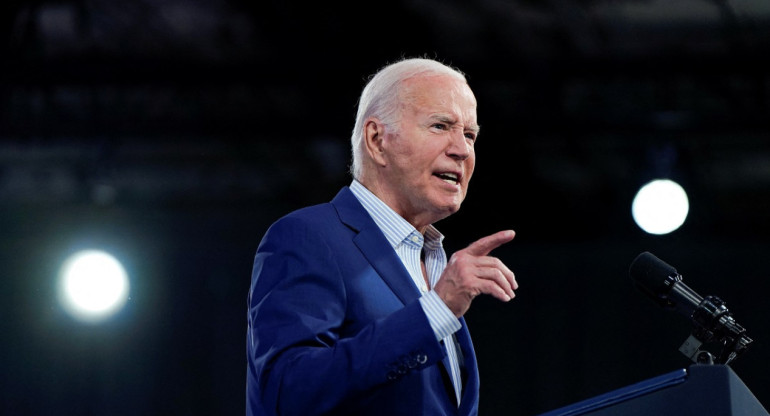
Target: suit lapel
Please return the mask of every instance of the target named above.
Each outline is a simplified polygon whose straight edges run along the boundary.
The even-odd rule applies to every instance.
[[[415,300],[419,297],[419,292],[411,278],[395,252],[385,239],[379,229],[375,225],[376,230],[364,229],[353,239],[355,243],[373,267],[390,288],[405,305]]]
[[[451,364],[449,358],[448,352],[446,352],[447,346],[445,343],[448,341],[446,339],[441,341],[442,348],[445,350],[445,355],[441,361],[439,366],[446,391],[447,395],[455,406],[457,406],[457,398],[455,389],[454,384],[452,380],[451,373]],[[455,342],[450,335],[448,342]]]
[[[475,357],[475,353],[467,326],[464,318],[460,318],[462,328],[456,332],[457,340],[462,352],[464,365],[461,368],[463,386],[460,410],[460,414],[468,414],[475,405],[477,405],[478,399],[479,381],[477,363]]]
[[[381,231],[348,187],[344,187],[331,202],[336,208],[342,222],[358,232],[353,239],[360,251],[403,304],[408,304],[419,298],[419,293],[406,269]]]

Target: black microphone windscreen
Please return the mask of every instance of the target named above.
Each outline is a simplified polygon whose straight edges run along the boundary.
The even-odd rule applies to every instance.
[[[658,296],[665,296],[670,289],[670,285],[666,284],[667,277],[673,277],[678,275],[676,269],[658,258],[649,252],[643,252],[637,256],[630,266],[629,273],[632,279],[643,289],[653,295]]]

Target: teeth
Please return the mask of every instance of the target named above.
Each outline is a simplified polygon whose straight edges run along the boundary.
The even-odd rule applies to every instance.
[[[458,175],[453,173],[442,173],[438,175],[438,176],[445,181],[451,183],[457,183],[458,181]]]

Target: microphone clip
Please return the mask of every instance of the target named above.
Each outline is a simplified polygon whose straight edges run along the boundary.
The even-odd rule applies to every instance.
[[[691,318],[694,327],[692,332],[679,349],[682,353],[696,363],[703,364],[728,364],[743,354],[753,341],[745,333],[745,329],[736,322],[722,300],[715,296],[706,296],[692,313]],[[716,357],[710,352],[701,348],[704,344],[713,343],[721,344],[721,351]]]

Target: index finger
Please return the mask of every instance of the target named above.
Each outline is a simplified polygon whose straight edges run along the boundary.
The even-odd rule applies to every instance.
[[[515,234],[514,230],[504,230],[482,238],[470,244],[466,249],[471,254],[478,256],[486,256],[494,249],[510,241],[514,238]]]

